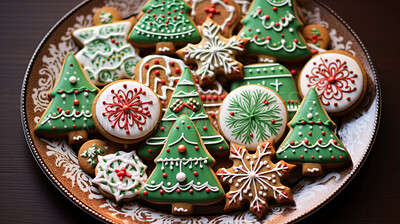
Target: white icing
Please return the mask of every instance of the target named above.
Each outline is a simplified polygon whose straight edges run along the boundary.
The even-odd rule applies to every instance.
[[[161,106],[158,99],[157,95],[153,92],[147,87],[140,83],[134,81],[125,81],[117,82],[106,87],[102,93],[98,97],[96,107],[96,116],[99,123],[104,130],[108,133],[114,136],[124,139],[138,139],[143,137],[149,134],[154,128],[158,123],[159,119],[161,115]],[[129,126],[129,135],[124,128],[120,128],[117,124],[113,129],[111,126],[114,122],[109,121],[108,116],[102,116],[106,111],[106,105],[103,104],[103,101],[110,103],[112,103],[112,99],[114,95],[111,90],[118,94],[118,90],[124,90],[125,93],[129,90],[134,90],[135,88],[139,90],[140,88],[147,93],[145,94],[139,94],[140,100],[145,102],[152,101],[152,104],[148,103],[143,104],[144,107],[147,107],[151,115],[150,117],[146,117],[145,123],[141,125],[142,129],[141,131],[136,124]],[[126,84],[127,85],[126,89],[122,86]],[[132,120],[129,121],[134,123]]]
[[[127,75],[123,69],[121,69],[126,61],[133,59],[138,62],[141,58],[138,54],[137,50],[126,41],[128,33],[130,32],[132,25],[130,21],[124,21],[115,23],[83,28],[74,31],[73,34],[74,38],[85,46],[75,55],[77,59],[87,73],[93,75],[93,76],[91,81],[96,85],[103,86],[113,81],[112,79],[102,81],[106,82],[100,82],[99,74],[105,71],[113,71],[118,75],[118,79],[127,78],[131,78],[131,76]],[[115,44],[111,42],[111,37],[116,37],[120,38],[119,46],[106,53],[98,49],[95,54],[91,55],[87,49],[92,41],[97,40],[108,42],[111,47],[115,46]],[[118,53],[124,51],[124,60],[120,60],[116,63],[112,64],[110,63],[106,66],[97,66],[94,60],[100,56],[109,57],[114,53]],[[111,29],[115,32],[105,34],[101,31],[105,29]],[[86,32],[90,34],[90,38],[82,34]],[[127,55],[129,53],[123,50],[128,49],[131,53]],[[81,37],[81,35],[85,36],[85,38]]]
[[[158,51],[163,52],[168,52],[171,50],[167,47],[165,46],[163,47],[158,49]]]
[[[313,88],[314,86],[307,87],[308,84],[312,84],[306,76],[317,72],[318,66],[322,66],[323,61],[328,67],[330,63],[336,63],[338,58],[342,63],[346,62],[348,70],[344,69],[344,73],[342,73],[335,76],[341,78],[342,81],[336,82],[340,85],[348,85],[350,89],[356,88],[356,90],[349,92],[342,92],[341,95],[339,90],[336,96],[332,93],[323,92],[323,89],[315,88],[325,108],[328,113],[335,113],[343,111],[351,107],[354,103],[358,101],[361,96],[364,86],[364,82],[363,73],[358,63],[353,58],[343,54],[331,52],[318,55],[312,58],[304,67],[300,74],[299,86],[302,93],[304,95],[308,92],[309,88]],[[337,90],[336,84],[331,85],[326,83],[328,81],[320,81],[321,85],[328,86],[326,85],[332,86],[333,90]],[[352,72],[358,76],[356,77],[352,77],[354,76],[346,72],[354,71]],[[332,69],[331,71],[336,71],[336,69]],[[347,100],[347,97],[350,97],[350,100]],[[318,75],[318,77],[322,77],[322,75]],[[352,78],[344,78],[348,76]],[[335,107],[334,103],[338,103]],[[329,60],[326,62],[323,60]],[[351,82],[352,79],[355,82]],[[345,89],[343,86],[341,89]]]
[[[83,139],[83,137],[79,135],[77,136],[73,136],[73,140],[75,141],[79,141],[79,140]]]
[[[180,208],[174,207],[174,211],[179,212],[188,212],[188,209],[185,209],[181,207]]]
[[[268,88],[262,86],[256,85],[248,85],[237,88],[229,93],[222,103],[220,110],[219,122],[220,126],[220,130],[227,140],[238,144],[246,146],[250,150],[254,150],[259,143],[255,135],[250,143],[243,143],[240,139],[236,139],[232,132],[232,128],[228,128],[227,118],[230,116],[230,111],[229,109],[232,99],[243,99],[241,94],[245,91],[252,91],[250,92],[258,91],[262,91],[262,92],[272,96],[274,103],[269,103],[268,106],[276,106],[279,110],[278,117],[282,119],[281,124],[277,129],[277,134],[273,135],[266,127],[264,130],[266,134],[276,141],[280,140],[284,133],[287,122],[288,122],[287,109],[284,102],[276,93]],[[257,133],[258,130],[254,130],[253,134]]]
[[[336,144],[333,143],[334,140],[332,138],[328,143],[323,145],[317,142],[313,145],[308,145],[304,142],[306,141],[301,141],[301,143],[297,145],[293,146],[289,144],[288,144],[284,147],[279,149],[277,152],[277,153],[281,153],[287,149],[289,148],[294,149],[296,149],[300,147],[305,147],[309,149],[317,148],[316,149],[316,151],[319,151],[321,147],[323,149],[330,147],[331,146],[336,148],[344,152],[345,152],[345,149],[341,147]]]
[[[137,155],[135,151],[128,152],[119,151],[118,153],[106,155],[107,156],[98,156],[98,164],[96,167],[96,177],[91,181],[100,187],[102,190],[114,196],[117,202],[123,199],[135,197],[139,188],[139,185],[143,185],[147,179],[146,170],[147,166],[143,164]],[[125,175],[121,181],[115,170],[121,170],[121,168],[125,168],[127,174],[131,175],[131,177],[126,176]],[[134,192],[130,191],[135,188]],[[109,188],[112,187],[113,191]]]
[[[307,171],[310,173],[319,172],[319,169],[317,168],[311,168],[313,169],[307,168]]]

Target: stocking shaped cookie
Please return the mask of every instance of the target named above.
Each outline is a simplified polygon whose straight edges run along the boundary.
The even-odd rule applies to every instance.
[[[197,63],[198,68],[194,76],[199,79],[199,84],[202,86],[212,83],[218,74],[223,74],[229,79],[239,79],[243,78],[242,69],[243,65],[235,59],[236,54],[244,52],[244,47],[247,42],[234,36],[229,39],[224,38],[221,34],[221,27],[209,18],[203,23],[201,31],[203,35],[202,41],[195,45],[190,44],[176,52],[178,56],[182,58],[187,63]]]
[[[229,184],[231,190],[226,193],[226,198],[225,211],[237,210],[243,207],[246,201],[250,201],[250,211],[256,215],[261,220],[269,209],[268,202],[275,201],[280,204],[287,203],[294,203],[291,189],[282,184],[281,180],[288,178],[295,166],[282,161],[274,164],[271,160],[275,154],[273,140],[259,144],[255,153],[250,155],[244,146],[231,143],[230,159],[234,162],[232,168],[222,168],[217,171],[217,176],[220,177],[222,182]]]
[[[198,90],[205,109],[209,115],[211,119],[213,125],[218,131],[218,112],[222,102],[225,98],[228,93],[222,86],[218,81],[214,81],[212,84],[205,86],[207,87],[202,87],[198,84],[197,83],[197,88]]]
[[[53,98],[40,120],[35,128],[35,133],[47,137],[56,137],[69,136],[69,144],[76,144],[84,142],[88,139],[88,132],[96,132],[92,117],[91,107],[95,97],[99,90],[99,89],[92,84],[73,54],[69,53],[65,59],[60,73],[55,86],[49,94]]]
[[[297,113],[288,125],[290,129],[290,131],[278,149],[276,157],[291,163],[303,165],[303,175],[308,176],[312,176],[321,175],[323,172],[323,168],[331,168],[343,166],[351,162],[350,156],[343,144],[335,134],[333,131],[336,125],[331,121],[320,101],[316,91],[311,88],[303,100]]]
[[[211,18],[216,23],[221,26],[221,34],[225,37],[229,38],[236,26],[239,22],[241,18],[241,14],[239,5],[233,0],[190,0],[189,3],[192,7],[191,15],[194,21],[198,25],[202,25],[206,21],[207,17]]]
[[[173,214],[192,214],[194,205],[208,205],[222,200],[224,196],[224,191],[215,174],[212,168],[215,163],[213,157],[209,154],[195,125],[187,115],[181,115],[176,121],[170,131],[164,146],[160,154],[154,161],[157,165],[153,172],[140,191],[140,196],[145,200],[165,204],[173,204],[171,209]]]
[[[135,66],[141,58],[139,55],[139,50],[128,43],[126,39],[134,23],[134,19],[122,21],[118,21],[111,23],[111,21],[115,21],[117,15],[113,15],[111,12],[100,9],[100,13],[99,17],[103,15],[102,19],[104,24],[79,29],[72,31],[72,37],[79,45],[83,47],[76,55],[77,60],[80,62],[94,84],[98,86],[104,86],[113,81],[125,78],[133,78]]]
[[[186,66],[182,60],[173,58],[167,56],[159,55],[150,55],[143,58],[138,64],[135,69],[135,80],[142,83],[147,86],[155,92],[159,98],[162,106],[164,110],[165,110],[171,97],[177,83],[181,76],[183,71]]]
[[[278,59],[286,61],[300,61],[310,56],[310,51],[304,39],[299,31],[302,24],[297,14],[296,4],[296,0],[254,0],[247,15],[242,19],[243,27],[239,34],[239,38],[248,38],[250,41],[246,49],[246,53],[249,54],[257,55],[259,59],[259,62],[272,62]]]
[[[128,38],[132,44],[138,47],[145,48],[151,48],[155,47],[157,54],[162,54],[171,55],[175,53],[175,45],[181,46],[187,43],[197,43],[201,38],[196,26],[188,14],[191,9],[184,0],[149,0],[143,7],[141,16],[138,22],[134,27]]]

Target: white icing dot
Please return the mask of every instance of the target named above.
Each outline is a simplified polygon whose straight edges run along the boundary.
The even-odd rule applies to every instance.
[[[311,102],[315,105],[316,103],[316,101]]]
[[[316,149],[317,153],[319,150],[318,146]]]
[[[197,182],[197,185],[201,185],[201,182]]]
[[[309,107],[309,110],[312,111],[314,109],[311,107]]]
[[[293,32],[295,30],[293,28],[289,28],[289,32]]]
[[[73,117],[72,120],[73,121],[77,120]]]
[[[84,92],[84,96],[88,97],[87,96],[90,94],[88,92]]]
[[[256,29],[256,32],[259,33],[262,31],[260,29]]]
[[[287,159],[287,156],[284,156],[285,159]]]
[[[85,116],[84,121],[87,121],[87,118]]]
[[[61,117],[61,121],[62,119],[64,122],[65,118],[66,117]]]
[[[315,112],[315,115],[318,116],[320,114],[317,112]]]
[[[301,136],[302,136],[302,132],[298,132],[298,135]]]
[[[334,137],[332,133],[330,136],[330,137]]]
[[[67,128],[67,125],[64,125],[64,128]]]
[[[65,99],[66,97],[65,93],[64,92],[61,96],[61,98]]]
[[[299,126],[299,129],[302,129],[302,126]]]
[[[330,153],[332,150],[332,148],[329,148]]]
[[[250,160],[250,156],[247,156],[246,159],[249,160]]]
[[[253,158],[256,159],[257,157],[257,155],[253,155]]]
[[[261,194],[264,196],[262,197],[266,197],[267,194],[265,193]]]
[[[186,180],[186,174],[182,172],[178,172],[176,176],[177,181],[182,182]]]
[[[171,186],[173,184],[171,182],[167,182],[167,186]]]
[[[306,147],[304,150],[306,153],[308,151]]]
[[[239,183],[237,183],[236,182],[235,187],[239,187]]]
[[[312,130],[313,128],[313,126],[309,126],[309,129]]]
[[[322,155],[320,155],[319,158],[322,159]]]
[[[294,149],[291,151],[294,153],[297,151]]]
[[[275,174],[272,174],[271,177],[274,178],[276,177]]]
[[[276,180],[274,178],[271,182],[275,184],[276,182]]]
[[[248,73],[252,73],[252,69],[247,70],[250,72]]]
[[[319,127],[322,131],[323,127],[323,126],[319,126]]]
[[[153,181],[152,179],[151,184],[153,184],[154,186],[155,182],[154,179]]]
[[[180,122],[183,124],[186,122],[184,121]]]

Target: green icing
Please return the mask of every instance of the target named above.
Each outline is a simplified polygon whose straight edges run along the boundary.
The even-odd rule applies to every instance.
[[[37,131],[45,133],[63,133],[78,130],[94,130],[95,128],[92,118],[92,114],[91,110],[93,101],[98,91],[98,90],[84,74],[73,54],[68,54],[63,66],[61,73],[56,86],[50,94],[53,99],[38,124],[36,128]],[[79,104],[75,105],[73,100],[78,100]],[[72,82],[69,80],[76,80],[76,82]]]
[[[298,30],[302,25],[298,18],[296,17],[295,10],[293,6],[293,0],[276,1],[266,0],[255,0],[251,6],[248,13],[242,21],[244,26],[239,35],[242,38],[250,38],[250,42],[246,49],[246,53],[260,54],[288,60],[300,60],[310,55],[310,51],[303,40]]]
[[[297,93],[297,89],[292,76],[288,69],[280,64],[275,63],[271,64],[262,64],[248,65],[243,67],[244,75],[244,80],[236,80],[232,82],[231,87],[231,91],[239,87],[244,85],[255,84],[264,86],[269,88],[274,91],[285,101],[289,114],[289,119],[293,118],[297,110],[300,103],[300,99]]]
[[[211,167],[215,160],[207,153],[207,149],[202,146],[199,133],[194,126],[194,124],[187,115],[181,115],[176,121],[175,125],[171,130],[165,145],[161,153],[155,160],[157,166],[140,191],[140,196],[145,199],[151,201],[174,202],[197,203],[204,203],[216,201],[224,197],[224,192]],[[185,178],[178,181],[179,172],[185,173]],[[179,152],[177,148],[185,146],[185,152]],[[193,190],[192,194],[189,190]]]
[[[74,31],[75,38],[84,46],[83,49],[78,52],[76,56],[78,60],[82,65],[90,78],[96,85],[103,85],[122,78],[129,78],[133,77],[134,68],[141,58],[133,47],[126,40],[128,33],[131,27],[131,22],[126,21],[116,23],[98,26],[88,27]]]
[[[210,122],[208,115],[204,108],[193,78],[188,67],[185,67],[184,71],[176,87],[166,111],[157,129],[150,138],[147,139],[143,145],[139,148],[138,153],[142,158],[152,158],[157,155],[164,145],[171,128],[176,126],[174,124],[178,117],[183,114],[189,116],[196,126],[202,138],[205,145],[209,151],[219,154],[224,154],[229,151],[229,146],[221,135],[217,132],[215,130]],[[180,106],[182,107],[178,112],[177,102],[189,105],[193,103],[194,107],[190,108],[184,105]]]
[[[150,0],[143,8],[142,10],[144,14],[135,26],[129,37],[129,39],[135,42],[140,43],[174,42],[182,43],[193,42],[197,42],[201,40],[201,36],[198,31],[195,24],[189,18],[190,7],[186,4],[184,0]]]
[[[276,158],[290,162],[313,163],[342,163],[350,159],[348,152],[332,130],[335,126],[328,116],[326,114],[318,98],[317,92],[312,87],[305,97],[302,104],[294,118],[290,123],[292,129],[277,151]]]

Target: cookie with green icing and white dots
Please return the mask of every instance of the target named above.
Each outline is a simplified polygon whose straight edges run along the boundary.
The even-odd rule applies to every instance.
[[[92,180],[92,184],[97,185],[101,193],[107,197],[114,198],[117,202],[124,201],[128,201],[134,198],[138,195],[138,190],[140,189],[147,179],[146,170],[147,166],[143,164],[134,151],[128,152],[119,151],[117,153],[104,156],[98,156],[98,163],[96,167],[96,177]]]

